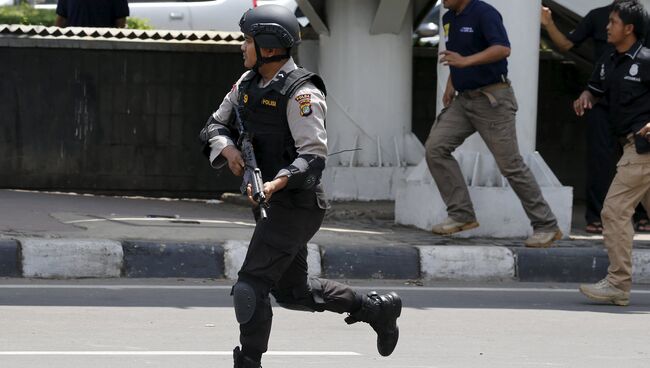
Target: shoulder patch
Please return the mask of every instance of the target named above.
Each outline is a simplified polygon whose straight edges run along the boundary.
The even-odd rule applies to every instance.
[[[295,97],[295,100],[299,103],[300,115],[304,117],[304,116],[308,116],[312,113],[311,100],[311,94],[309,93],[307,94],[302,94]]]

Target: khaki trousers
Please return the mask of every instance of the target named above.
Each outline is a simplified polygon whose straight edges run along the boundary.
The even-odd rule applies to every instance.
[[[642,201],[645,208],[650,208],[650,154],[637,155],[632,136],[629,136],[624,148],[624,153],[617,165],[617,172],[607,194],[601,215],[603,226],[603,234],[605,246],[607,250],[610,263],[607,277],[608,281],[616,287],[624,291],[630,291],[632,280],[632,252],[634,231],[632,221],[632,216],[637,205]]]
[[[557,220],[543,197],[539,186],[530,170],[523,161],[518,148],[515,123],[515,115],[518,107],[512,88],[508,88],[490,89],[488,93],[472,91],[458,95],[452,102],[449,107],[442,112],[433,126],[425,145],[427,163],[447,208],[448,215],[456,221],[467,222],[475,221],[476,217],[465,180],[459,166],[452,153],[460,145],[474,132],[478,132],[493,155],[501,173],[506,178],[521,202],[534,230],[557,230]]]

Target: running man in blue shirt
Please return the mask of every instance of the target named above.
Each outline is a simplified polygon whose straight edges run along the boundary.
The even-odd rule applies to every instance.
[[[450,75],[443,98],[445,108],[432,128],[426,144],[426,159],[431,173],[447,206],[448,216],[446,220],[432,228],[434,234],[451,234],[479,226],[464,178],[458,163],[451,154],[467,138],[475,132],[479,133],[492,153],[501,172],[508,180],[521,202],[534,230],[533,235],[524,242],[529,247],[549,247],[562,236],[555,217],[542,195],[539,185],[520,155],[516,136],[515,119],[517,104],[513,90],[507,77],[508,69],[507,58],[510,54],[510,43],[500,14],[494,7],[480,0],[443,0],[443,6],[450,10],[443,17],[447,50],[440,53],[440,62],[450,67]]]

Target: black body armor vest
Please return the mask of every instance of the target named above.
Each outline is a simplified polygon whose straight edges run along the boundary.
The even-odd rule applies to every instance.
[[[239,105],[244,107],[242,119],[245,124],[245,128],[250,134],[255,152],[255,157],[265,182],[273,180],[276,174],[282,169],[290,165],[297,157],[295,144],[290,131],[287,118],[287,106],[290,98],[299,87],[310,81],[325,94],[326,92],[324,83],[319,76],[302,68],[298,68],[287,73],[281,71],[275,80],[262,89],[258,84],[261,76],[252,70],[239,84]]]

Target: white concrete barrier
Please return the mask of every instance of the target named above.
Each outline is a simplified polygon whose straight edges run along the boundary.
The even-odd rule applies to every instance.
[[[49,278],[120,277],[123,261],[123,250],[120,242],[100,239],[25,239],[20,241],[22,248],[23,277]]]
[[[515,258],[513,254],[508,248],[491,246],[418,246],[420,252],[421,272],[422,278],[426,280],[445,280],[468,281],[499,280],[513,279],[515,275]]]
[[[238,273],[242,266],[248,249],[249,241],[239,241],[229,240],[224,245],[224,273],[227,279],[236,280],[238,276]],[[317,277],[321,275],[321,260],[319,247],[315,244],[308,244],[308,257],[307,259],[309,276],[313,276]]]
[[[224,245],[224,274],[227,279],[234,280],[238,278],[238,273],[244,261],[248,248],[248,241],[242,241],[228,240]]]
[[[633,271],[633,275],[632,279],[634,283],[646,284],[650,283],[650,249],[634,249],[632,255]]]

